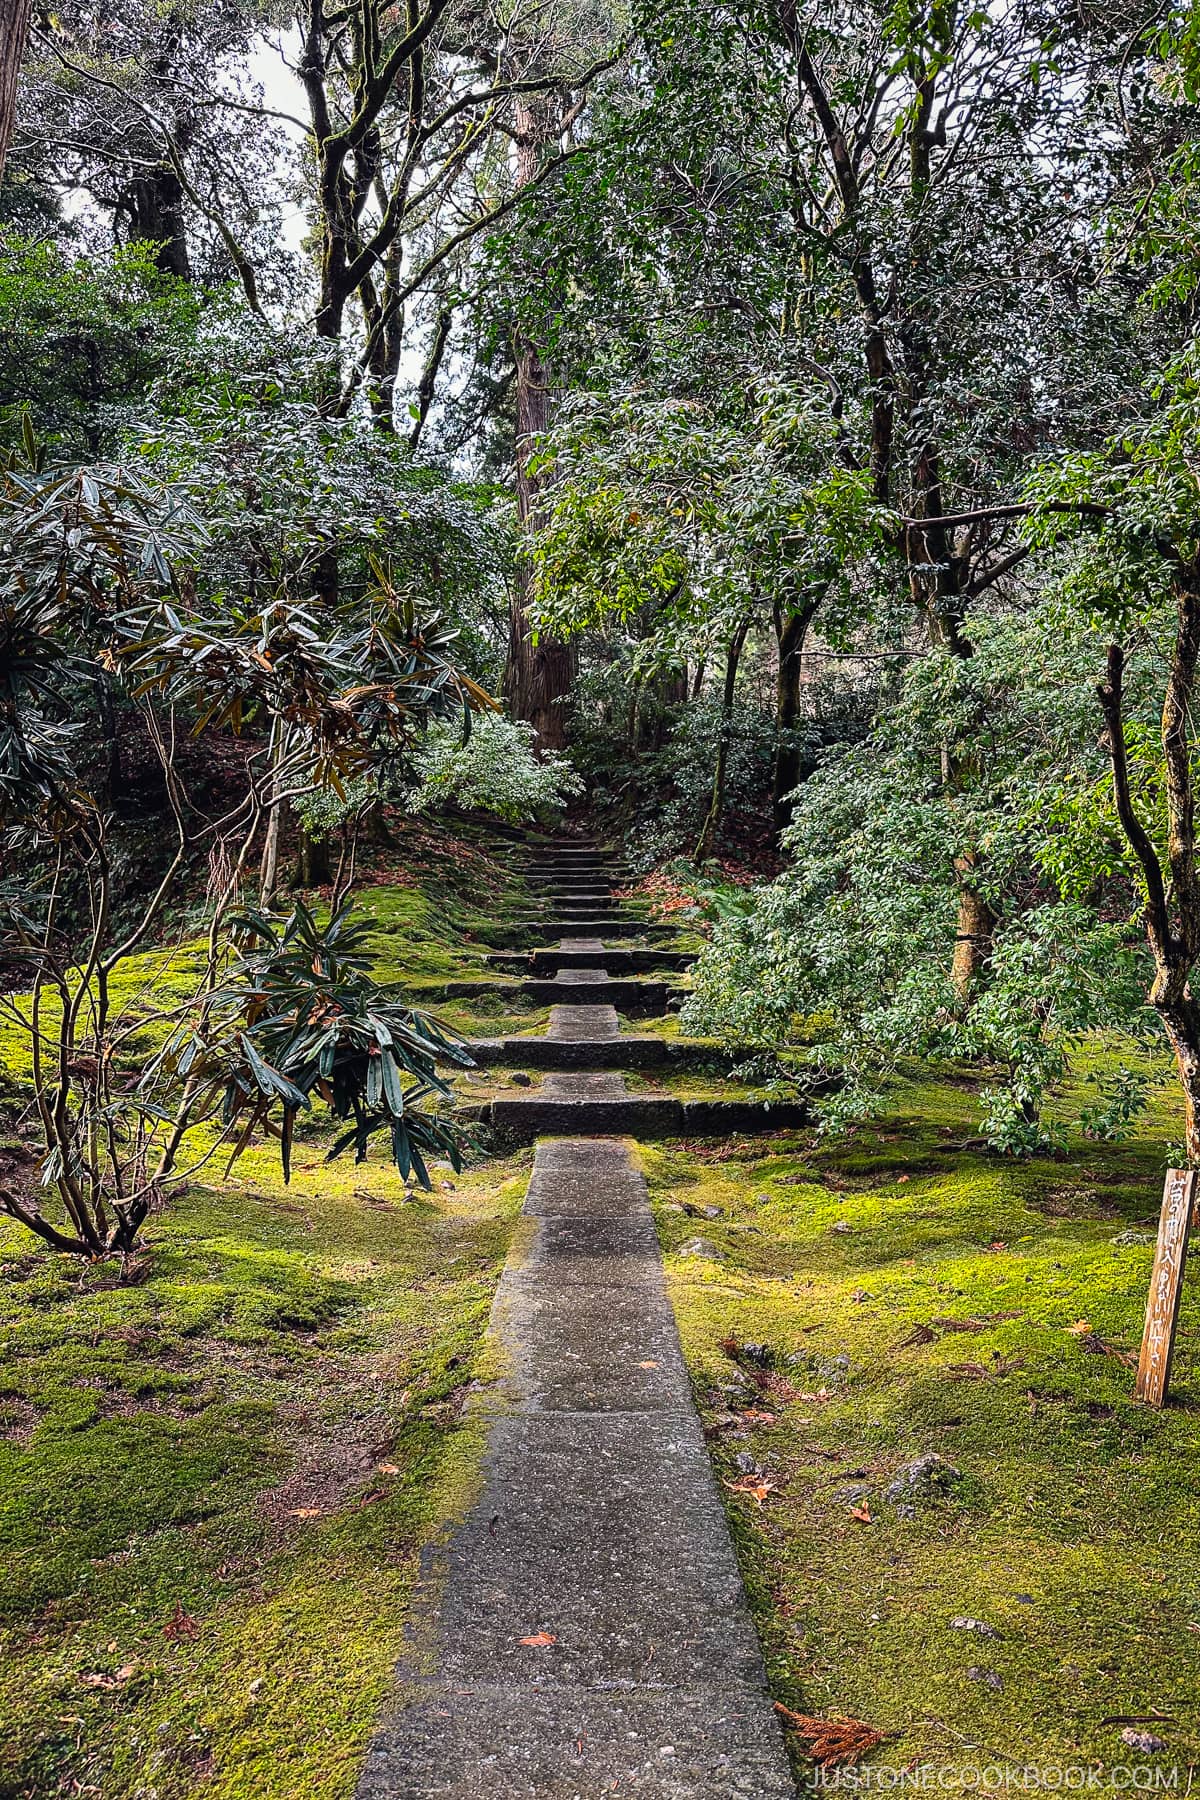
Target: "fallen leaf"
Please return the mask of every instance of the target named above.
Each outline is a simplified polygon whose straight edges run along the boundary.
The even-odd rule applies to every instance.
[[[177,1601],[173,1613],[163,1626],[163,1635],[170,1641],[192,1640],[198,1636],[200,1628],[196,1620],[185,1611],[181,1602]]]
[[[518,1642],[523,1646],[536,1647],[549,1647],[557,1642],[557,1635],[543,1631],[539,1631],[538,1633],[520,1638]]]
[[[645,1360],[638,1363],[638,1367],[644,1370],[655,1369],[659,1367],[658,1361],[650,1360]]]
[[[1089,1320],[1081,1319],[1066,1328],[1069,1333],[1079,1336],[1086,1336],[1092,1333],[1093,1328]]]
[[[736,1482],[726,1481],[724,1485],[732,1492],[755,1500],[756,1504],[761,1507],[765,1499],[771,1494],[779,1491],[777,1484],[768,1479],[746,1474]]]
[[[392,1463],[386,1462],[382,1462],[376,1465],[378,1473],[391,1476],[399,1475],[401,1471],[400,1467]]]
[[[1153,1732],[1139,1731],[1131,1727],[1127,1727],[1120,1732],[1121,1741],[1128,1746],[1139,1751],[1151,1753],[1168,1749],[1166,1741]]]
[[[850,1508],[850,1516],[861,1523],[870,1524],[874,1522],[868,1504]]]
[[[79,1678],[85,1686],[104,1691],[111,1691],[126,1684],[136,1671],[136,1664],[128,1664],[117,1670],[115,1674],[103,1672],[93,1672],[84,1674]]]
[[[917,1323],[908,1336],[893,1346],[894,1350],[899,1350],[910,1347],[923,1346],[937,1341],[937,1335],[927,1324]]]
[[[848,1767],[856,1765],[867,1753],[883,1742],[883,1734],[860,1721],[843,1717],[821,1718],[797,1713],[776,1701],[775,1709],[787,1727],[803,1740],[809,1757],[822,1768]]]
[[[289,1509],[290,1516],[306,1520],[322,1516],[323,1509],[319,1507],[302,1507]]]

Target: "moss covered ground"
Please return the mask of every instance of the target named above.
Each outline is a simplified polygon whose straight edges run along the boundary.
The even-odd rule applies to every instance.
[[[325,1162],[326,1133],[304,1125],[290,1188],[283,1188],[274,1149],[251,1149],[225,1182],[218,1163],[147,1225],[145,1250],[125,1283],[115,1265],[84,1268],[45,1249],[14,1223],[0,1222],[0,1792],[8,1800],[91,1794],[106,1800],[348,1800],[406,1628],[420,1551],[462,1513],[473,1495],[483,1440],[466,1402],[528,1172],[529,1155],[435,1173],[433,1194],[411,1194],[384,1160]],[[368,881],[354,904],[372,923],[379,978],[405,984],[473,974],[521,890],[502,861],[478,845],[441,846],[423,841]],[[114,982],[114,1009],[130,1028],[124,1059],[148,1054],[166,1029],[153,1010],[189,1000],[203,966],[199,948],[187,942],[128,960]],[[27,1040],[13,1021],[0,1022],[5,1157],[21,1151],[20,1100],[30,1074]],[[507,1019],[486,1004],[450,1020],[469,1034],[537,1023],[533,1013]],[[426,860],[420,886],[409,875],[418,851]]]
[[[0,1568],[0,1793],[10,1797],[89,1793],[113,1800],[186,1797],[348,1796],[402,1638],[421,1547],[469,1502],[480,1450],[477,1427],[461,1413],[525,1181],[520,1160],[451,1178],[444,1170],[433,1195],[409,1198],[390,1169],[324,1163],[322,1144],[307,1143],[286,1193],[269,1154],[252,1151],[221,1189],[195,1188],[153,1222],[143,1278],[120,1286],[114,1270],[81,1271],[35,1247],[15,1226],[0,1225]]]
[[[886,1117],[835,1143],[804,1137],[643,1146],[680,1329],[778,1699],[798,1714],[854,1717],[885,1734],[866,1766],[936,1769],[944,1786],[967,1786],[978,1767],[1083,1769],[1178,1768],[1181,1791],[1200,1756],[1200,1288],[1185,1299],[1172,1404],[1159,1415],[1132,1404],[1129,1359],[1139,1344],[1162,1178],[1162,1145],[1180,1137],[1171,1087],[1164,1083],[1137,1137],[1120,1147],[1072,1139],[1063,1158],[1016,1163],[979,1152],[971,1083],[958,1079],[898,1087]],[[932,1453],[933,1478],[895,1490],[906,1469]],[[1139,1749],[1123,1732],[1163,1742],[1164,1750]],[[800,1769],[811,1770],[800,1734],[791,1733]]]

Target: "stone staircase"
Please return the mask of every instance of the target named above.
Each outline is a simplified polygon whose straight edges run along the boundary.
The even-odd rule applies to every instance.
[[[490,965],[514,978],[510,981],[454,982],[437,992],[453,999],[488,995],[513,1002],[531,999],[550,1006],[550,1028],[542,1035],[476,1040],[469,1049],[480,1067],[508,1067],[547,1076],[540,1085],[495,1098],[482,1111],[498,1143],[533,1143],[539,1135],[612,1134],[645,1138],[801,1128],[812,1120],[804,1101],[776,1103],[655,1093],[652,1077],[727,1067],[729,1054],[705,1042],[624,1030],[621,1019],[650,1020],[679,1008],[686,991],[677,978],[686,974],[695,953],[677,946],[678,933],[649,922],[645,903],[618,898],[622,865],[592,845],[572,842],[540,846],[521,858],[522,873],[535,895],[534,907],[520,925],[551,942],[491,954]],[[629,1091],[621,1072],[652,1078],[649,1090]]]
[[[622,1071],[668,1067],[672,1040],[623,1032],[618,1012],[660,1016],[678,995],[667,975],[687,966],[682,950],[665,966],[645,926],[613,895],[616,868],[592,846],[570,843],[530,850],[525,868],[545,899],[534,917],[555,947],[528,951],[520,993],[553,994],[549,1028],[542,1036],[475,1044],[477,1060],[547,1071],[542,1087],[489,1105],[496,1136],[538,1143],[520,1227],[491,1312],[493,1378],[474,1395],[471,1411],[488,1422],[479,1496],[465,1519],[427,1551],[419,1619],[398,1669],[394,1700],[368,1751],[356,1800],[587,1800],[606,1794],[652,1800],[795,1800],[795,1789],[716,1483],[691,1397],[646,1188],[627,1139],[699,1130],[771,1128],[793,1122],[785,1110],[628,1091]],[[621,929],[636,940],[623,963],[610,941]]]

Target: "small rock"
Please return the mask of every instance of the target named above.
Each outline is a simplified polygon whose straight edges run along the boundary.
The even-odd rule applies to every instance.
[[[523,1088],[529,1088],[533,1085],[531,1076],[523,1072],[518,1072],[511,1075],[510,1080],[510,1084]]]
[[[678,1256],[720,1261],[725,1261],[724,1253],[708,1239],[699,1236],[691,1239],[681,1246],[678,1252]]]
[[[256,1698],[263,1688],[265,1684],[264,1678],[256,1678],[249,1683],[248,1693],[251,1698]]]
[[[916,1507],[908,1503],[902,1503],[895,1506],[895,1515],[898,1519],[907,1520],[914,1520],[917,1516],[917,1511]]]
[[[764,1368],[769,1366],[774,1360],[774,1353],[771,1345],[764,1343],[747,1342],[740,1345],[738,1353],[740,1360],[752,1363]]]
[[[709,1205],[702,1208],[703,1216],[710,1219],[716,1219],[723,1216],[722,1210],[719,1206],[713,1205]]]
[[[987,1639],[996,1640],[1001,1639],[1003,1634],[995,1627],[986,1622],[966,1616],[960,1616],[950,1619],[950,1628],[963,1631],[968,1631]]]
[[[840,1220],[833,1224],[830,1228],[831,1232],[842,1234],[847,1234],[851,1232],[852,1228],[848,1221]]]
[[[930,1452],[918,1458],[901,1470],[885,1491],[884,1499],[891,1504],[929,1505],[946,1496],[961,1477],[961,1470],[936,1453]]]
[[[740,1473],[748,1475],[756,1475],[760,1473],[759,1466],[751,1453],[746,1450],[738,1453],[735,1459],[735,1465]]]
[[[867,1483],[861,1483],[838,1488],[836,1492],[837,1499],[847,1504],[857,1504],[870,1495],[872,1491],[871,1485]]]
[[[1150,1731],[1140,1731],[1132,1727],[1125,1727],[1120,1734],[1122,1742],[1131,1748],[1144,1752],[1157,1752],[1168,1749],[1167,1742]]]
[[[1153,1233],[1133,1228],[1128,1228],[1111,1238],[1111,1244],[1118,1247],[1151,1246],[1156,1240]]]
[[[1032,1595],[1025,1593],[1018,1593],[1013,1596],[1014,1601],[1019,1604],[1026,1605],[1034,1605],[1035,1601]]]
[[[972,1680],[980,1683],[997,1692],[1002,1692],[1004,1685],[1002,1677],[997,1671],[979,1666],[970,1666],[967,1671],[968,1677]]]

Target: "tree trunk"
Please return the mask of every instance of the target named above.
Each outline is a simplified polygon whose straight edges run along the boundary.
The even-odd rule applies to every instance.
[[[265,911],[273,906],[278,888],[280,843],[282,832],[282,816],[285,803],[274,801],[268,815],[264,845],[260,867],[259,906]]]
[[[951,981],[960,1002],[965,1006],[970,1000],[977,978],[991,955],[996,920],[991,908],[973,884],[979,864],[978,853],[971,851],[955,859],[955,871],[958,883],[958,916],[951,972]]]
[[[528,566],[521,566],[510,601],[509,644],[503,690],[513,716],[534,725],[540,747],[562,750],[566,743],[565,702],[573,684],[576,657],[572,647],[545,638],[534,644],[527,615],[531,590]],[[522,530],[528,535],[537,529],[541,516],[541,479],[530,470],[537,438],[546,432],[549,420],[548,376],[536,346],[519,336],[515,343],[516,467],[517,507]],[[520,101],[515,109],[518,130],[517,181],[522,188],[537,177],[543,148],[553,133],[551,121],[530,101]]]
[[[454,316],[453,308],[447,304],[439,311],[429,352],[418,386],[416,402],[416,413],[409,437],[410,450],[417,451],[435,394],[437,381],[451,332]]]
[[[1194,1002],[1188,1000],[1178,1007],[1159,1010],[1175,1056],[1178,1078],[1184,1103],[1185,1139],[1185,1162],[1188,1167],[1200,1167],[1200,1011]]]
[[[153,243],[157,246],[154,260],[159,270],[183,280],[191,280],[191,271],[186,232],[183,189],[175,170],[167,164],[139,174],[131,184],[126,199],[131,235],[134,241]]]
[[[814,601],[798,611],[784,615],[777,610],[776,625],[779,658],[776,699],[776,722],[777,736],[772,789],[773,824],[777,833],[790,822],[791,808],[787,798],[800,782],[801,754],[792,736],[799,714],[804,648],[808,629],[817,607]]]
[[[0,0],[0,174],[2,174],[15,122],[17,81],[26,41],[31,11],[31,0]]]
[[[725,790],[738,669],[750,622],[748,618],[737,627],[728,649],[723,689],[721,723],[718,738],[711,802],[694,855],[694,860],[700,864],[713,853],[724,815]]]
[[[297,862],[298,885],[308,890],[329,884],[333,878],[328,838],[314,836],[306,829],[302,829],[299,838]]]

